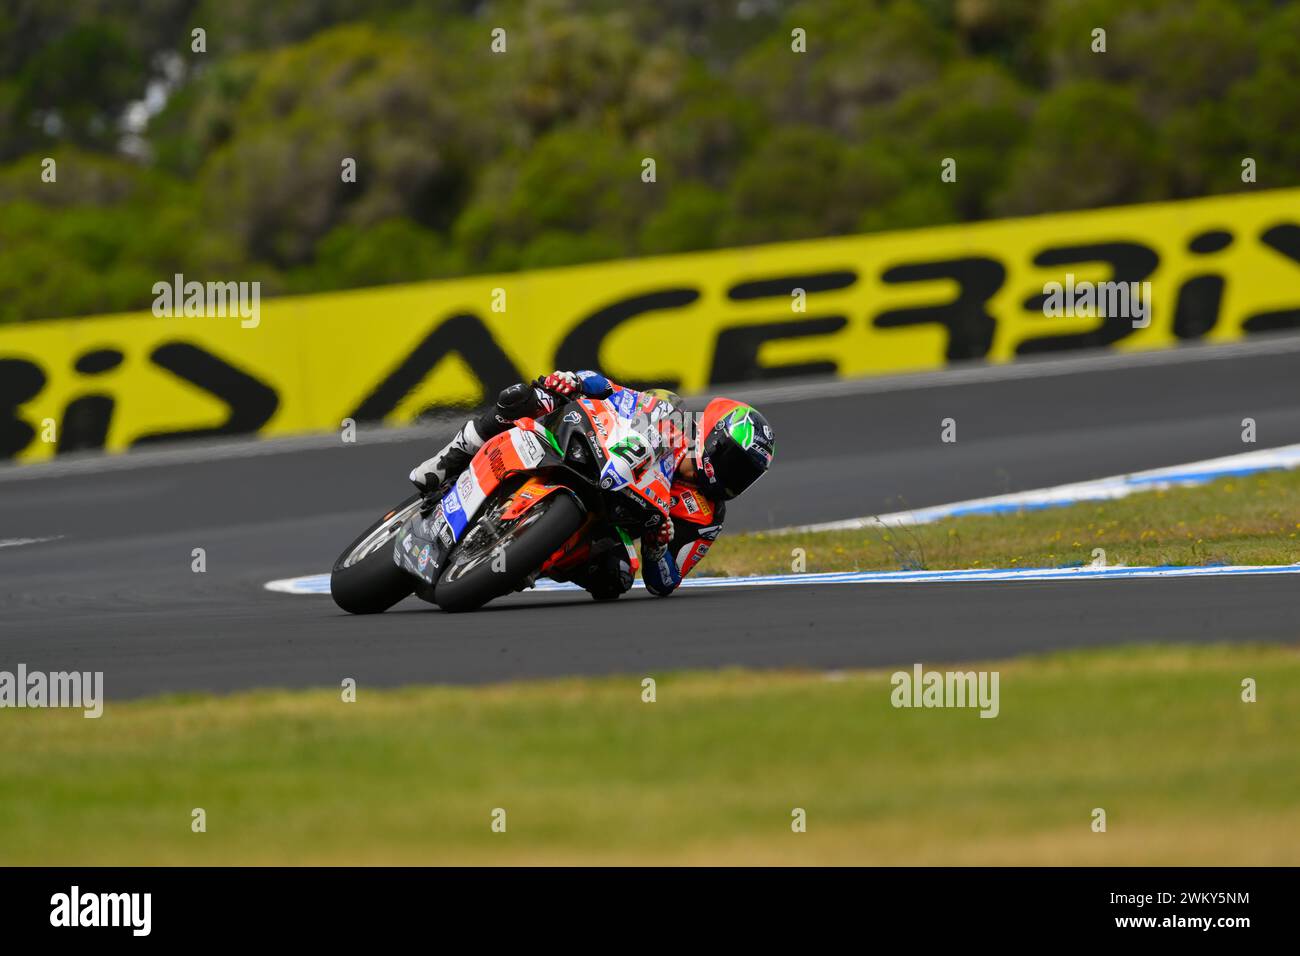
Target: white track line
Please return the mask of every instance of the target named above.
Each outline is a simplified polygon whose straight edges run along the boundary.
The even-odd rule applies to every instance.
[[[56,536],[29,538],[20,538],[0,539],[0,548],[11,547],[40,543],[57,540],[63,537],[61,534]]]
[[[961,515],[1009,512],[1066,505],[1082,501],[1106,500],[1162,488],[1203,484],[1218,478],[1300,467],[1300,445],[1291,445],[1107,478],[916,510],[769,531],[765,534],[784,534],[923,524]],[[928,583],[959,581],[1028,581],[1300,573],[1300,565],[1271,566],[1129,567],[1086,567],[873,572],[773,575],[742,578],[698,577],[682,581],[682,587],[772,586],[797,584]],[[292,594],[329,594],[329,574],[320,574],[268,581],[265,589]],[[542,579],[535,587],[536,591],[582,590],[576,586]]]
[[[1300,468],[1300,445],[1290,445],[1135,473],[1008,494],[907,511],[777,529],[763,533],[774,535],[927,524],[947,518],[976,514],[992,514],[1064,506],[1080,502],[1116,499],[1140,492],[1199,485],[1224,477],[1248,475],[1264,471]]]
[[[1300,574],[1300,564],[1270,566],[1233,566],[1085,567],[916,571],[834,572],[740,577],[711,577],[689,578],[682,582],[682,588],[760,587],[806,585],[991,582],[1024,581],[1064,581],[1251,575]],[[319,574],[271,581],[263,586],[268,590],[299,595],[321,595],[329,593],[329,574]],[[532,589],[537,592],[582,591],[577,585],[543,579]],[[636,581],[633,588],[644,588],[643,582]]]

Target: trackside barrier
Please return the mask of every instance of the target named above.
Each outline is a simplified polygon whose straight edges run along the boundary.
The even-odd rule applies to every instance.
[[[1227,343],[1259,331],[1300,327],[1300,189],[745,248],[324,294],[263,299],[255,326],[235,316],[157,318],[150,312],[0,326],[0,458],[34,462],[70,450],[115,450],[184,437],[258,433],[270,436],[340,428],[342,422],[404,424],[430,409],[478,404],[507,384],[553,368],[599,368],[618,380],[694,393],[712,384],[816,374],[847,377],[936,369],[962,359],[1002,363],[1024,356],[1088,349],[1146,350],[1190,340]],[[1150,312],[1144,320],[1093,311],[1050,317],[1044,313],[1045,285],[1069,281],[1150,283]],[[256,281],[256,275],[183,277],[190,281]]]

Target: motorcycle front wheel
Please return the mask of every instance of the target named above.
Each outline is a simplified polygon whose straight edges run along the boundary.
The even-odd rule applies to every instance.
[[[394,540],[403,523],[421,506],[421,495],[417,494],[409,498],[363,532],[337,559],[331,572],[330,591],[335,603],[343,610],[353,614],[373,614],[385,611],[414,592],[417,582],[415,578],[395,564],[393,553]]]
[[[473,525],[451,553],[434,590],[434,602],[446,611],[464,611],[478,608],[492,600],[520,589],[581,526],[585,516],[582,508],[572,495],[561,490],[553,492],[518,518],[503,522],[498,517],[507,499],[504,495]]]

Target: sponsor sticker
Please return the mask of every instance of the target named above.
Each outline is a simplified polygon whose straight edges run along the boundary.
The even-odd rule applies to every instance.
[[[434,537],[441,541],[448,549],[455,541],[450,525],[443,515],[439,513],[436,520],[432,525],[429,536]]]
[[[515,436],[515,442],[516,448],[525,467],[533,467],[540,463],[545,456],[541,443],[533,433],[524,431],[516,431]]]
[[[475,486],[475,480],[472,469],[467,469],[461,476],[457,483],[457,490],[462,501],[468,499]]]
[[[448,509],[444,508],[443,515],[446,524],[450,526],[453,537],[458,540],[463,533],[468,523],[468,518],[463,508],[458,507],[454,509]]]
[[[621,464],[625,470],[627,465],[620,458],[611,458],[606,464],[603,470],[600,483],[602,488],[607,490],[620,488],[630,482],[630,477],[623,474],[619,467]]]
[[[431,547],[426,543],[420,550],[417,561],[417,565],[420,572],[424,572],[429,563],[431,554]]]

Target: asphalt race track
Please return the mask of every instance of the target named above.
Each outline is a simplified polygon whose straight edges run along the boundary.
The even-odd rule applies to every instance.
[[[349,618],[325,598],[264,591],[268,580],[327,571],[337,554],[373,517],[409,493],[405,475],[447,431],[432,429],[362,436],[354,446],[316,439],[130,455],[105,464],[76,461],[0,470],[0,543],[26,538],[56,539],[0,546],[0,669],[103,670],[109,698],[177,691],[328,685],[353,676],[361,686],[488,681],[573,674],[630,673],[736,665],[838,668],[991,658],[1043,649],[1141,641],[1294,641],[1300,638],[1296,576],[1024,583],[827,586],[695,590],[661,601],[636,593],[608,606],[572,594],[520,595],[473,614],[453,616],[411,599],[381,617]],[[1300,442],[1300,339],[1285,337],[1227,347],[849,383],[770,384],[731,392],[760,404],[779,434],[776,469],[731,511],[730,529],[768,528],[939,504]],[[1257,422],[1258,445],[1242,445],[1241,421],[1248,416]],[[957,443],[940,443],[940,421],[957,420]],[[206,551],[206,573],[191,572],[192,548]]]

